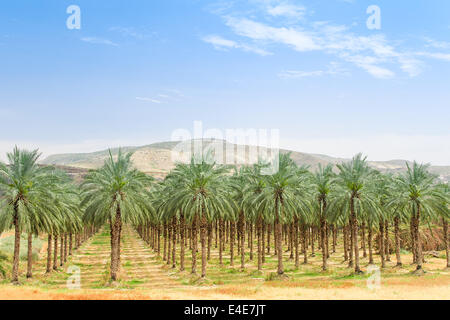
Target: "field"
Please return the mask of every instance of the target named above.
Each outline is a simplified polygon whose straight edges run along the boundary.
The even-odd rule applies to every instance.
[[[322,273],[320,267],[322,258],[320,252],[309,258],[308,263],[295,270],[293,260],[289,260],[289,252],[285,252],[285,277],[280,278],[276,276],[276,257],[268,254],[262,273],[257,273],[255,259],[251,261],[246,247],[246,271],[240,271],[237,254],[234,267],[229,265],[229,250],[224,255],[224,266],[220,267],[218,261],[218,252],[213,243],[206,280],[190,274],[190,250],[186,250],[186,271],[181,272],[176,268],[169,266],[153,252],[131,227],[125,226],[122,240],[120,280],[112,283],[109,279],[108,266],[110,254],[110,240],[108,231],[103,229],[86,242],[70,257],[65,265],[57,271],[45,276],[45,241],[41,251],[41,258],[36,262],[33,279],[26,279],[22,273],[19,286],[10,284],[7,279],[0,283],[0,299],[190,299],[450,299],[450,274],[446,267],[445,252],[440,252],[438,257],[425,255],[425,275],[418,276],[411,273],[414,268],[411,255],[404,250],[402,255],[403,267],[394,267],[396,262],[388,262],[386,268],[381,271],[380,287],[370,285],[375,274],[367,273],[367,258],[362,258],[361,265],[366,272],[362,275],[354,275],[352,269],[347,267],[347,262],[343,262],[342,254],[339,250],[331,255],[329,262],[330,270]],[[77,275],[66,272],[73,270],[73,265],[80,268],[80,288],[69,289],[66,280]],[[21,261],[21,270],[25,269],[26,261]],[[375,261],[379,262],[379,256],[375,254]],[[180,255],[177,251],[177,262]]]

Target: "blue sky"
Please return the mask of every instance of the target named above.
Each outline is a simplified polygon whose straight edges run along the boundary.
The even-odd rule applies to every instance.
[[[121,145],[138,145],[170,140],[172,132],[179,127],[193,131],[193,121],[201,120],[204,128],[232,129],[237,128],[280,129],[280,146],[301,151],[348,157],[360,151],[366,153],[371,160],[406,159],[450,165],[450,134],[448,125],[450,117],[450,2],[445,0],[415,1],[350,0],[304,1],[249,0],[233,1],[158,1],[17,0],[0,2],[0,158],[16,144],[23,147],[40,147],[44,154],[91,151]],[[66,26],[68,5],[79,5],[81,12],[81,30],[69,30]],[[366,25],[368,5],[377,5],[381,10],[381,30],[369,30]]]

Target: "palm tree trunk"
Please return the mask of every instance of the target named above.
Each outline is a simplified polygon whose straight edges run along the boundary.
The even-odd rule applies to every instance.
[[[366,226],[365,222],[362,222],[361,229],[361,239],[362,243],[363,257],[366,258],[367,256],[366,247],[365,236],[366,238],[365,233]]]
[[[262,220],[261,215],[258,215],[257,220],[257,226],[256,224],[257,232],[257,251],[258,249],[257,256],[257,265],[258,271],[261,271],[262,269],[262,256],[264,255],[264,251],[262,237]]]
[[[184,271],[185,269],[184,263],[185,255],[185,226],[184,215],[181,209],[180,210],[180,222],[179,220],[180,229],[180,271]]]
[[[68,236],[66,232],[64,235],[64,262],[67,262],[68,246]]]
[[[420,213],[421,215],[420,208],[420,204],[417,204],[417,208],[415,228],[415,238],[417,257],[417,265],[416,269],[417,271],[422,269],[423,259],[422,250],[422,246],[419,229],[420,223]]]
[[[218,244],[218,226],[219,222],[217,219],[215,222],[215,234],[214,232],[215,238],[215,247],[217,250]]]
[[[396,216],[394,218],[394,227],[395,239],[395,243],[396,261],[397,261],[396,265],[398,266],[402,266],[401,258],[400,253],[400,239],[399,222],[399,218],[400,217]]]
[[[311,241],[310,239],[311,243],[311,257],[315,257],[315,227],[313,227],[315,226],[311,227]]]
[[[381,267],[384,268],[385,268],[385,258],[384,239],[384,223],[382,219],[379,223],[379,227],[380,233],[379,237],[380,241],[379,242],[380,246],[379,250],[381,259]]]
[[[372,239],[372,226],[373,225],[369,224],[368,229],[368,240],[369,258],[369,264],[374,264],[373,256]]]
[[[275,228],[276,237],[275,237],[277,252],[277,258],[278,262],[277,271],[278,275],[280,275],[284,273],[282,251],[282,225],[280,221],[279,205],[280,205],[279,201],[283,201],[276,197],[275,202]],[[282,207],[282,202],[281,205]]]
[[[289,233],[289,245],[290,255],[289,259],[292,260],[294,259],[294,239],[293,234],[294,232],[293,227],[293,223],[291,223],[288,225]]]
[[[58,257],[58,235],[54,235],[54,248],[53,265],[53,269],[56,270],[58,269],[57,259]]]
[[[249,224],[249,245],[250,253],[250,257],[249,257],[252,262],[253,258],[253,228],[253,224],[251,221]]]
[[[177,220],[176,216],[173,217],[172,226],[172,234],[173,232],[172,239],[172,268],[176,268],[176,250],[177,232]]]
[[[211,255],[212,237],[213,237],[212,230],[213,230],[212,226],[212,222],[209,222],[207,225],[207,259],[209,262]]]
[[[270,254],[270,243],[272,225],[270,224],[271,223],[267,224],[267,254]]]
[[[206,275],[207,255],[207,242],[206,244],[207,237],[207,222],[205,210],[204,206],[203,204],[202,210],[201,223],[200,227],[201,237],[202,261],[202,271],[201,276],[203,279]]]
[[[69,251],[68,255],[71,256],[72,254],[73,241],[72,237],[73,237],[72,233],[69,233]]]
[[[332,253],[335,253],[336,252],[337,238],[336,226],[334,223],[332,226],[332,231],[333,237],[332,235],[333,240],[332,243]]]
[[[359,261],[359,252],[358,231],[358,227],[357,214],[355,210],[354,209],[354,202],[352,197],[351,202],[352,219],[353,221],[352,225],[353,229],[353,239],[355,259],[355,273],[360,273],[362,272],[360,268]]]
[[[167,222],[167,226],[168,232],[167,231],[168,240],[168,244],[167,261],[167,265],[170,265],[171,261],[172,253],[172,225],[170,221]]]
[[[167,257],[167,225],[165,222],[163,225],[163,237],[164,241],[163,256],[163,261],[166,261]]]
[[[262,263],[265,263],[266,249],[266,241],[265,243],[266,236],[265,238],[266,230],[266,223],[263,219],[261,223],[262,224],[261,229],[261,247],[262,245],[261,252],[261,257]]]
[[[18,202],[17,200],[14,204],[14,223],[15,231],[14,250],[13,257],[12,278],[12,282],[14,283],[18,283],[19,268],[20,250],[20,246],[21,234],[19,222],[18,212],[19,208],[18,206]]]
[[[354,265],[354,254],[353,256],[354,250],[353,251],[354,246],[354,242],[353,225],[353,220],[351,216],[350,217],[349,230],[348,234],[349,238],[349,262],[348,267],[352,268]]]
[[[410,228],[411,246],[411,250],[413,254],[413,264],[417,263],[417,255],[415,241],[415,230],[414,226],[415,222],[415,213],[413,212],[410,219]]]
[[[111,234],[112,238],[111,259],[111,278],[114,282],[118,279],[118,275],[120,267],[120,244],[121,222],[121,211],[120,206],[117,206],[115,218],[114,222],[112,224]]]
[[[61,234],[60,239],[60,258],[59,256],[60,262],[60,266],[63,266],[64,264],[64,234]]]
[[[326,236],[326,223],[325,216],[324,216],[327,204],[325,199],[321,199],[321,205],[322,209],[320,222],[321,232],[321,237],[322,257],[322,270],[325,271],[327,270],[327,256],[325,240]]]
[[[297,215],[294,215],[294,238],[295,256],[295,267],[298,268],[299,268],[299,232],[298,219]]]
[[[326,253],[327,259],[330,258],[329,247],[329,225],[327,221],[325,223],[325,239]]]
[[[225,232],[224,227],[224,222],[222,218],[220,218],[218,222],[219,226],[218,225],[219,231],[219,263],[221,267],[223,264],[223,258],[224,240],[224,236]]]
[[[343,228],[343,238],[344,256],[344,261],[348,261],[349,257],[348,256],[348,241],[347,226],[344,225]]]
[[[192,255],[192,268],[191,273],[196,275],[197,271],[197,249],[198,245],[197,236],[197,215],[195,215],[195,216],[192,223],[191,230],[191,235]]]
[[[390,256],[390,251],[389,234],[389,223],[386,219],[385,224],[385,245],[386,257],[386,261],[391,261]]]
[[[240,240],[239,238],[240,243],[241,265],[241,270],[243,271],[245,268],[245,233],[244,231],[245,227],[244,212],[245,211],[241,210],[239,216],[239,222],[240,236]]]
[[[52,235],[50,234],[48,234],[47,255],[47,260],[46,273],[50,273],[52,269],[52,259],[51,261],[52,255]]]
[[[302,228],[303,238],[302,236],[303,244],[303,248],[304,260],[303,264],[307,264],[308,262],[308,257],[307,250],[308,246],[307,243],[308,239],[307,232],[307,226],[305,225],[304,224]]]
[[[33,262],[32,249],[32,233],[28,233],[27,246],[27,272],[26,276],[27,278],[31,278],[32,276],[32,266]]]
[[[235,227],[235,223],[232,221],[230,221],[230,266],[234,266],[234,251]]]

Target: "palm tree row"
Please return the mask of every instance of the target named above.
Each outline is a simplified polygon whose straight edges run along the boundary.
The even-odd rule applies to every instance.
[[[179,270],[184,270],[186,246],[188,239],[192,257],[192,273],[197,273],[197,245],[201,245],[201,276],[205,277],[213,239],[218,243],[219,263],[223,265],[223,253],[228,242],[230,253],[230,265],[234,265],[236,241],[242,269],[245,269],[245,237],[251,260],[253,260],[253,234],[256,230],[257,244],[257,266],[260,271],[266,255],[271,252],[271,235],[273,231],[273,245],[278,261],[278,274],[283,274],[283,242],[298,268],[301,242],[304,263],[308,263],[308,249],[314,256],[316,239],[322,252],[322,270],[328,270],[327,261],[330,256],[330,236],[332,241],[332,253],[336,252],[337,234],[342,231],[344,247],[344,258],[357,274],[361,272],[360,262],[360,245],[363,251],[363,257],[367,257],[366,242],[368,247],[369,263],[374,263],[374,237],[376,235],[382,268],[390,258],[390,252],[394,248],[398,266],[402,265],[400,254],[400,225],[411,224],[411,249],[418,272],[422,269],[423,257],[418,225],[442,220],[444,228],[444,239],[448,258],[447,223],[449,218],[448,201],[448,185],[436,184],[436,177],[428,172],[427,165],[408,164],[406,173],[396,176],[383,174],[369,167],[365,157],[358,153],[350,162],[337,164],[337,174],[331,166],[320,167],[312,174],[305,167],[298,167],[288,154],[281,154],[279,161],[279,171],[272,175],[263,175],[262,170],[267,165],[262,162],[238,169],[216,164],[208,156],[193,158],[190,164],[180,164],[162,181],[153,185],[150,189],[152,208],[135,226],[141,235],[159,255],[162,250],[163,259],[176,268],[176,244],[180,246]],[[395,239],[393,248],[389,236],[389,228],[393,224]],[[200,243],[197,239],[200,230]]]
[[[395,251],[397,265],[402,265],[400,249],[408,247],[412,251],[417,271],[423,269],[423,254],[419,227],[423,224],[442,223],[448,265],[448,239],[449,199],[448,184],[437,184],[435,176],[429,173],[427,165],[407,164],[407,172],[395,176],[381,173],[369,167],[366,159],[360,153],[348,162],[336,165],[336,173],[331,165],[321,166],[313,173],[303,166],[297,166],[288,154],[280,154],[279,170],[271,175],[265,175],[267,163],[260,161],[254,165],[238,167],[215,164],[210,153],[193,157],[189,164],[179,164],[160,182],[132,167],[131,155],[119,151],[116,158],[111,154],[100,169],[90,171],[80,186],[76,186],[66,174],[54,168],[37,165],[38,151],[15,150],[8,154],[8,164],[0,163],[0,231],[14,228],[15,232],[12,278],[13,282],[18,282],[19,254],[21,233],[28,233],[28,265],[27,276],[32,277],[32,235],[48,233],[47,273],[63,264],[72,251],[104,225],[108,225],[111,237],[111,280],[117,280],[120,272],[120,251],[122,227],[124,223],[134,226],[143,239],[170,265],[184,271],[186,251],[191,251],[191,272],[197,274],[197,252],[201,258],[201,277],[205,277],[212,246],[218,249],[219,264],[224,265],[224,251],[229,249],[230,265],[234,265],[237,253],[240,259],[240,268],[245,269],[247,249],[251,261],[255,259],[258,270],[262,270],[267,256],[273,249],[278,261],[277,273],[284,274],[283,252],[287,250],[298,268],[301,254],[304,263],[308,263],[308,256],[316,254],[316,249],[321,250],[323,271],[328,269],[327,259],[336,252],[338,237],[342,236],[344,259],[356,273],[361,273],[360,252],[373,264],[375,244],[379,254],[382,268],[390,258],[390,253]],[[400,232],[407,225],[411,239],[408,244],[402,243]],[[389,231],[393,226],[395,239],[393,246],[390,240]]]
[[[16,147],[12,152],[7,154],[8,164],[0,163],[0,232],[14,228],[14,247],[12,269],[12,281],[17,283],[19,275],[19,264],[21,237],[22,233],[27,234],[27,279],[32,277],[33,256],[32,255],[33,235],[48,234],[47,253],[47,273],[57,269],[67,260],[67,256],[72,254],[72,249],[77,247],[92,234],[93,228],[82,223],[82,213],[78,188],[72,183],[70,178],[63,172],[54,168],[39,166],[37,162],[40,155],[37,150],[32,151],[20,150]],[[58,263],[58,253],[60,258]]]

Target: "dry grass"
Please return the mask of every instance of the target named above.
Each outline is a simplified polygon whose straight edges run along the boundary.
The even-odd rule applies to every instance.
[[[234,299],[446,299],[450,299],[450,274],[444,258],[427,257],[425,265],[426,274],[420,277],[410,274],[413,269],[411,254],[402,254],[403,268],[395,268],[395,257],[391,257],[392,261],[387,263],[387,267],[381,272],[381,286],[377,289],[369,289],[367,283],[368,275],[353,275],[352,271],[342,259],[342,252],[333,253],[329,261],[329,272],[320,272],[321,257],[319,252],[315,257],[309,257],[309,263],[296,269],[293,261],[289,259],[289,253],[285,253],[285,263],[286,278],[273,277],[273,273],[276,269],[276,257],[268,256],[262,272],[256,272],[255,261],[250,261],[247,254],[245,271],[239,271],[239,259],[236,255],[235,267],[230,267],[228,251],[224,256],[225,266],[219,266],[216,249],[212,249],[212,255],[207,270],[207,278],[201,281],[190,273],[190,250],[186,254],[186,271],[181,272],[168,266],[149,249],[128,227],[123,236],[121,280],[116,283],[108,284],[107,266],[109,251],[108,234],[100,232],[75,253],[69,260],[66,266],[73,264],[80,266],[82,273],[82,290],[70,290],[66,288],[66,280],[69,275],[61,271],[44,276],[45,258],[36,265],[34,279],[30,280],[21,277],[22,286],[14,286],[6,282],[0,283],[0,299],[92,300],[143,299],[219,299],[223,300]],[[365,271],[367,266],[367,258],[361,258],[361,266]],[[379,256],[375,256],[375,260],[379,261]]]

